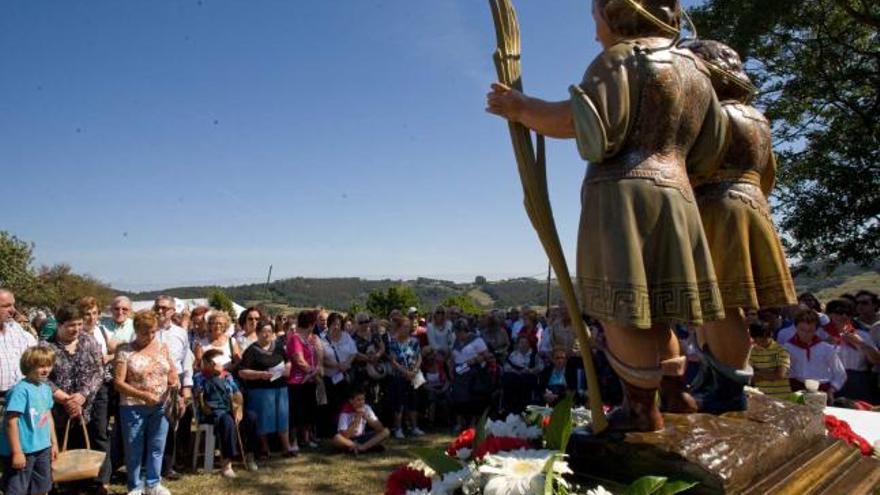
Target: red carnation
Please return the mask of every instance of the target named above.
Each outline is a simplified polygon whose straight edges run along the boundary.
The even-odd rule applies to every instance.
[[[408,490],[431,489],[432,483],[423,471],[411,468],[408,466],[403,466],[391,472],[386,483],[385,495],[404,495]]]
[[[846,421],[841,420],[834,416],[830,415],[825,415],[825,424],[827,433],[833,437],[842,440],[848,444],[858,446],[863,456],[870,456],[873,451],[872,446],[862,437],[854,432]]]
[[[446,451],[449,456],[455,457],[459,449],[465,448],[469,449],[473,447],[473,443],[476,435],[476,430],[472,427],[461,432],[457,438],[450,444]]]
[[[502,451],[507,451],[516,450],[522,448],[530,448],[531,446],[528,440],[514,437],[497,437],[490,435],[478,445],[473,454],[473,459],[481,459],[487,454],[495,454]]]

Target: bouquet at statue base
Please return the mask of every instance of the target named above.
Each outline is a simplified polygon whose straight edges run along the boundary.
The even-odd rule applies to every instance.
[[[393,471],[387,481],[385,493],[389,495],[424,495],[483,494],[489,495],[572,494],[572,486],[565,475],[572,475],[564,454],[572,429],[572,397],[568,397],[553,409],[547,409],[547,420],[533,415],[529,421],[523,416],[510,414],[503,420],[492,421],[484,415],[477,427],[463,431],[446,449],[417,448],[412,451],[418,459]]]
[[[530,406],[524,415],[509,415],[504,420],[490,421],[485,414],[477,427],[463,431],[445,448],[416,448],[411,451],[417,459],[394,470],[387,478],[385,495],[612,495],[614,494],[600,485],[587,488],[574,484],[565,453],[569,438],[574,430],[590,426],[589,410],[582,408],[572,408],[573,396],[568,396],[555,407]],[[656,493],[675,494],[693,487],[697,483],[669,480],[663,477],[647,476],[639,479],[619,493],[651,495]]]

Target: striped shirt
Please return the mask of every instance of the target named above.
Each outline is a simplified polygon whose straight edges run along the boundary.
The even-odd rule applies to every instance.
[[[16,322],[10,320],[0,325],[0,392],[5,392],[12,388],[15,384],[23,378],[20,369],[20,363],[21,357],[25,350],[38,344],[35,337],[26,331]]]
[[[774,371],[780,367],[784,368],[786,375],[790,367],[790,358],[789,354],[783,347],[771,339],[769,344],[766,348],[754,343],[752,347],[751,354],[749,360],[751,365],[756,371],[760,370],[765,371]],[[773,380],[755,380],[755,385],[760,391],[769,396],[780,398],[784,397],[791,392],[788,378]]]

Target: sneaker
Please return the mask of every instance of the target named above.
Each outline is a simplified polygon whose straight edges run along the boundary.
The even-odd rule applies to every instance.
[[[308,447],[312,449],[317,449],[319,446],[319,444],[313,441],[309,441],[307,444]]]
[[[424,436],[426,434],[424,431],[417,427],[413,427],[411,431],[411,435],[418,437]]]
[[[257,471],[258,467],[252,454],[247,454],[245,457],[245,465],[247,470],[250,471]]]
[[[145,491],[144,490],[144,495],[171,495],[171,492],[167,488],[160,484],[158,484],[152,487],[147,487]]]
[[[404,439],[406,438],[404,434],[402,429],[395,429],[393,434],[396,439]]]
[[[236,474],[232,468],[231,464],[228,465],[222,469],[221,474],[224,478],[237,478]]]

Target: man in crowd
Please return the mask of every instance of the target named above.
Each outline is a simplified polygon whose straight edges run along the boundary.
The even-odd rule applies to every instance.
[[[179,424],[188,425],[192,422],[191,410],[185,406],[190,399],[193,383],[193,367],[194,357],[189,347],[189,341],[187,331],[173,323],[176,306],[174,298],[166,295],[160,295],[155,299],[154,309],[157,314],[159,330],[157,336],[158,340],[167,346],[172,360],[177,370],[179,382],[181,386],[178,394],[177,401]],[[162,476],[170,480],[179,479],[179,474],[174,471],[174,453],[177,446],[177,435],[185,444],[190,437],[188,428],[183,428],[179,430],[173,425],[169,428],[165,446],[162,468]]]
[[[133,321],[131,318],[132,304],[130,299],[125,296],[117,296],[112,302],[110,306],[111,314],[110,318],[103,318],[100,323],[109,336],[118,343],[128,343],[134,338],[134,330]]]
[[[23,378],[19,364],[25,350],[37,344],[36,338],[22,328],[20,324],[15,321],[16,312],[15,307],[15,298],[12,291],[5,289],[0,289],[0,399],[5,398],[6,392]]]

